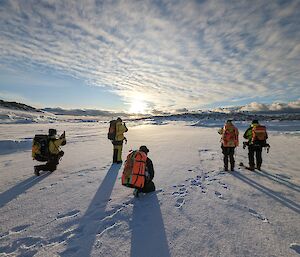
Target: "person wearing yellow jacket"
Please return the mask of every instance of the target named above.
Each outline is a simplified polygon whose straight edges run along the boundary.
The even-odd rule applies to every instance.
[[[125,138],[124,133],[128,131],[128,128],[127,128],[125,123],[123,123],[121,118],[119,116],[116,121],[116,131],[115,140],[112,141],[113,147],[113,163],[122,163],[122,154],[123,142],[124,140],[127,141],[126,136]]]
[[[261,127],[261,126],[258,120],[253,120],[251,124],[244,134],[243,137],[249,141],[245,143],[245,147],[247,144],[248,148],[248,151],[249,167],[245,167],[253,172],[255,169],[261,170],[261,166],[263,161],[262,158],[262,148],[270,145],[265,142],[268,138],[268,133],[267,135],[266,129],[263,133],[263,138],[264,139],[260,140],[255,136],[254,130],[255,131],[257,127]],[[255,164],[255,158],[256,160],[256,167]]]
[[[47,163],[43,165],[40,165],[34,166],[34,171],[35,175],[40,176],[39,172],[42,171],[50,171],[52,172],[56,170],[57,166],[59,163],[60,158],[65,154],[62,150],[61,152],[60,146],[62,146],[66,144],[65,132],[58,138],[56,137],[56,133],[57,133],[55,129],[49,129],[48,137],[49,139],[48,149],[49,153],[49,157]]]

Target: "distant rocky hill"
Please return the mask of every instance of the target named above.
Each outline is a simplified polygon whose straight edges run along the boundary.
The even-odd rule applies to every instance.
[[[300,120],[300,113],[267,113],[269,114],[263,113],[239,112],[235,112],[227,113],[223,112],[205,111],[206,112],[191,113],[187,113],[168,115],[150,116],[142,118],[138,118],[135,120],[144,120],[150,118],[157,121],[165,121],[163,120],[172,121],[182,121],[205,120],[226,120],[231,119],[235,121],[247,121],[256,119],[261,120],[269,121],[274,120]]]
[[[31,106],[21,103],[16,102],[12,102],[1,100],[0,101],[0,107],[5,108],[16,110],[31,111],[37,112],[41,112],[42,111]]]
[[[120,116],[124,117],[128,115],[125,113],[117,113],[109,111],[103,110],[85,109],[70,109],[68,110],[60,108],[42,108],[43,111],[52,113],[56,115],[62,115],[81,116],[96,116],[113,117]]]

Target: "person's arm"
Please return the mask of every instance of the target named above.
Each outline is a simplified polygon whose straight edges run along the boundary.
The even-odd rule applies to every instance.
[[[245,132],[243,136],[244,139],[250,140],[249,135],[248,136],[249,133],[250,128],[252,131],[252,129],[250,126]]]
[[[128,130],[127,125],[126,127],[125,121],[123,124],[125,128],[125,131],[123,132],[127,132]]]
[[[151,159],[147,158],[146,164],[147,166],[147,170],[150,176],[150,181],[152,181],[154,177],[154,172],[155,174],[153,164]]]
[[[54,144],[57,148],[61,146],[61,145],[65,145],[66,144],[65,131],[64,131],[62,135],[57,139],[53,142]]]
[[[236,132],[235,134],[236,138],[237,145],[235,146],[239,146],[239,132],[237,128],[235,128]]]

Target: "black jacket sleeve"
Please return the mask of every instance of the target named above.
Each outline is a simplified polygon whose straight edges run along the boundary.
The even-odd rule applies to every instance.
[[[148,172],[150,176],[150,181],[152,181],[154,177],[154,169],[152,161],[150,158],[147,158],[146,163],[146,167]]]

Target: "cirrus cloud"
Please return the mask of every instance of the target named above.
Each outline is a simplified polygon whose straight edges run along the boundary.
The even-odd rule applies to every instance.
[[[49,67],[85,80],[87,84],[105,88],[121,96],[127,103],[138,97],[144,98],[150,108],[161,110],[188,108],[198,108],[209,104],[242,98],[252,100],[257,96],[266,99],[275,97],[288,100],[290,96],[299,96],[300,67],[300,17],[298,13],[300,6],[299,1],[232,1],[173,1],[169,0],[159,1],[99,1],[95,0],[79,1],[33,0],[21,1],[9,0],[0,2],[0,22],[1,36],[0,40],[1,66],[14,66],[30,69]]]

